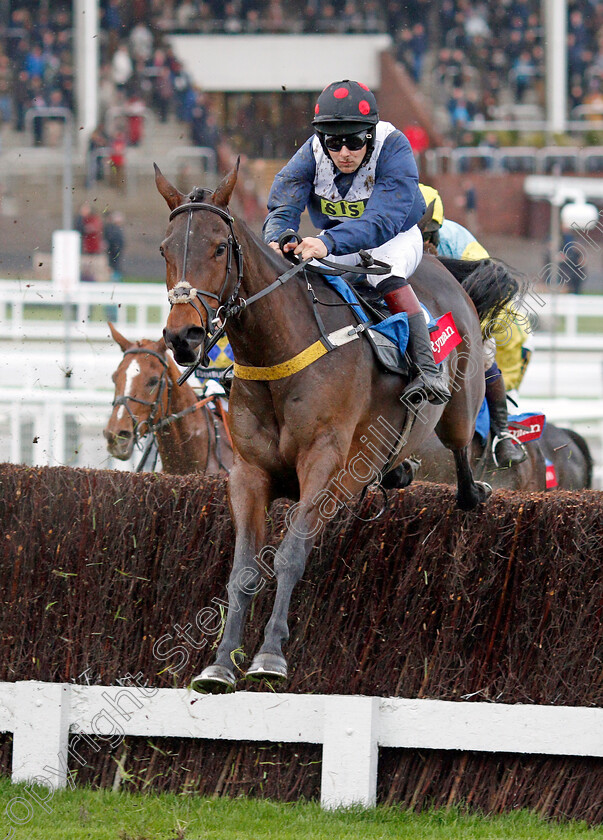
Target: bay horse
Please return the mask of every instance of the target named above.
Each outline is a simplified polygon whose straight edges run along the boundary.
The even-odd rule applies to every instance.
[[[501,468],[496,465],[493,458],[490,443],[483,444],[480,437],[476,434],[469,449],[471,466],[475,475],[484,480],[494,489],[503,489],[531,491],[544,491],[546,487],[546,468],[545,459],[539,441],[530,441],[523,444],[527,455],[526,460],[509,468]],[[450,453],[442,444],[434,433],[414,455],[420,463],[415,472],[415,480],[447,484],[453,484],[455,480],[454,462]]]
[[[547,421],[540,442],[545,458],[552,462],[555,468],[558,489],[575,490],[592,488],[594,462],[587,443],[581,435],[573,430],[557,426]]]
[[[188,384],[177,385],[180,371],[168,354],[164,340],[154,341],[146,339],[132,343],[109,322],[110,333],[124,355],[112,378],[116,387],[112,413],[103,432],[109,453],[119,460],[127,460],[132,456],[134,447],[145,434],[153,435],[161,460],[163,472],[171,474],[186,474],[201,472],[226,474],[232,465],[232,451],[224,416],[216,417],[208,405],[212,398],[201,400]]]
[[[490,295],[489,308],[480,312],[454,276],[434,258],[425,256],[413,277],[413,288],[433,315],[451,312],[462,341],[443,362],[452,396],[447,405],[406,405],[402,393],[408,378],[388,373],[376,364],[370,344],[362,339],[357,319],[329,283],[302,264],[295,266],[263,243],[242,220],[230,214],[229,204],[237,179],[237,164],[213,191],[195,188],[186,196],[173,186],[155,165],[155,184],[170,209],[169,225],[160,248],[166,263],[166,284],[172,305],[163,334],[179,365],[194,365],[216,339],[215,329],[224,328],[236,360],[229,408],[234,460],[228,483],[228,499],[236,535],[233,565],[228,586],[228,611],[215,661],[191,683],[195,691],[232,691],[244,656],[241,646],[245,620],[252,598],[266,583],[261,574],[267,514],[272,502],[283,496],[295,502],[288,512],[286,534],[275,555],[276,596],[262,646],[246,672],[248,679],[286,679],[288,666],[281,647],[289,638],[288,619],[290,599],[321,528],[350,499],[416,450],[435,429],[442,443],[453,452],[457,478],[457,505],[467,512],[488,500],[490,487],[474,480],[468,454],[485,388],[480,320],[495,304],[503,305],[516,291],[503,295],[496,282],[481,288],[482,299]]]

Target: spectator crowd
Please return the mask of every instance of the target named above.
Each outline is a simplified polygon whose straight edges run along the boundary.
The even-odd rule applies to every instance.
[[[396,56],[417,83],[426,83],[434,98],[447,109],[451,137],[461,143],[464,127],[469,121],[497,119],[508,105],[541,107],[544,103],[544,36],[541,0],[441,0],[437,5],[426,0],[313,0],[285,6],[282,0],[101,0],[101,125],[92,141],[93,149],[140,144],[144,138],[146,109],[152,110],[160,122],[175,118],[188,124],[190,143],[215,148],[221,133],[233,130],[232,113],[216,112],[208,95],[194,84],[164,40],[165,33],[220,33],[233,34],[274,33],[388,33],[393,37]],[[0,123],[9,123],[19,132],[26,130],[26,113],[33,107],[74,108],[73,34],[70,8],[52,0],[41,6],[31,0],[24,1],[13,5],[9,20],[0,25]],[[603,115],[603,0],[568,0],[568,61],[570,105],[587,117]],[[34,144],[50,143],[53,133],[51,117],[32,121]],[[241,112],[241,122],[258,120],[245,101],[248,114]],[[99,174],[98,157],[91,160],[89,178]],[[119,162],[120,149],[110,151]],[[113,114],[127,115],[119,120],[111,120]]]

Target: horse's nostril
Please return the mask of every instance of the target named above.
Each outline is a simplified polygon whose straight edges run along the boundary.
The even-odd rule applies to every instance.
[[[206,332],[204,328],[199,326],[192,326],[188,328],[186,335],[186,339],[193,345],[197,345],[203,342],[205,338]]]

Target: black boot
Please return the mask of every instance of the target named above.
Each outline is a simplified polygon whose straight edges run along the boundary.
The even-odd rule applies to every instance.
[[[409,329],[408,351],[414,366],[418,371],[418,376],[410,382],[404,391],[405,401],[414,402],[421,402],[426,399],[431,403],[437,405],[446,404],[452,396],[441,373],[434,360],[429,334],[421,306],[411,286],[407,283],[399,288],[384,295],[384,299],[392,315],[402,311],[407,313]]]
[[[490,416],[490,427],[493,438],[492,447],[493,458],[497,467],[506,468],[512,467],[525,461],[527,456],[524,447],[520,444],[516,444],[508,430],[508,419],[506,399],[506,392],[503,379],[501,375],[496,379],[487,381],[486,390],[486,395]]]

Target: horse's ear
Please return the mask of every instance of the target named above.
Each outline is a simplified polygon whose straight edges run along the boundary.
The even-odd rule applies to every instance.
[[[184,202],[185,196],[170,183],[161,172],[158,166],[154,162],[155,176],[155,182],[158,190],[165,200],[171,210],[173,210]]]
[[[124,353],[131,345],[132,347],[132,342],[128,341],[121,333],[120,334],[111,322],[107,322],[112,336],[115,341],[119,346]]]
[[[167,352],[167,346],[163,337],[162,337],[157,341],[155,342],[154,347],[155,351],[161,354]]]
[[[424,231],[428,223],[432,221],[435,204],[435,198],[429,204],[424,214],[418,222],[417,224],[421,232]]]
[[[235,166],[225,178],[223,179],[214,192],[211,197],[212,201],[218,206],[227,207],[228,205],[237,180],[238,173],[240,162],[240,157],[239,155]]]

